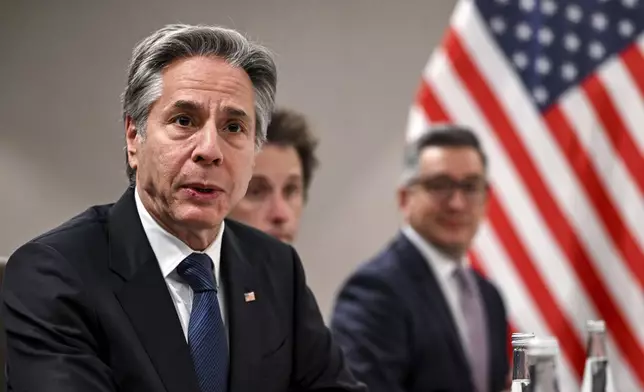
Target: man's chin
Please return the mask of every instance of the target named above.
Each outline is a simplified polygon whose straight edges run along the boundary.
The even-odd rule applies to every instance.
[[[445,253],[451,256],[456,256],[460,257],[466,253],[468,246],[468,242],[461,238],[456,238],[451,236],[447,237],[436,238],[435,245],[439,248]]]
[[[200,209],[191,208],[184,211],[177,211],[175,218],[180,224],[188,226],[195,229],[208,229],[217,228],[223,221],[226,215],[225,213],[212,208],[198,208]]]
[[[291,244],[293,240],[293,236],[288,234],[282,233],[273,233],[269,232],[269,234],[283,242],[288,243],[286,244]]]
[[[281,240],[280,241],[284,242],[288,244],[291,244],[293,240],[294,239],[290,236],[281,236],[277,238]]]

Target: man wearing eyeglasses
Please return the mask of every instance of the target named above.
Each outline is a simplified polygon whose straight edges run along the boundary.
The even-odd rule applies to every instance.
[[[408,147],[402,183],[398,191],[398,200],[405,224],[398,236],[379,254],[359,268],[345,283],[338,295],[331,324],[335,338],[342,347],[354,375],[367,384],[371,392],[425,392],[438,391],[497,392],[504,389],[508,372],[506,311],[501,297],[496,288],[468,265],[466,253],[485,214],[488,193],[486,156],[475,134],[467,128],[449,125],[429,130]]]

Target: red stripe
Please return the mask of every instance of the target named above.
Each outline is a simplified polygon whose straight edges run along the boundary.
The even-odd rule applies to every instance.
[[[593,164],[576,135],[571,125],[558,105],[554,105],[544,116],[545,121],[552,136],[558,143],[562,151],[585,189],[587,194],[599,215],[612,240],[625,262],[640,285],[644,290],[644,253],[632,233],[628,230],[602,184]]]
[[[620,54],[622,61],[636,85],[643,100],[644,98],[644,57],[637,44],[633,44]]]
[[[640,382],[644,386],[644,354],[629,327],[602,282],[586,251],[582,246],[574,231],[543,182],[527,150],[517,135],[497,98],[492,92],[461,43],[455,31],[450,27],[444,46],[454,69],[479,107],[507,153],[519,172],[531,194],[533,203],[537,206],[555,239],[566,255],[590,298],[613,333],[619,349],[638,377]]]
[[[572,323],[566,317],[551,294],[539,271],[535,268],[534,264],[499,202],[494,191],[490,190],[488,214],[488,219],[510,257],[510,261],[514,264],[523,282],[552,333],[556,336],[565,355],[578,373],[577,377],[581,378],[583,370],[585,357],[585,349],[571,327]],[[424,83],[424,93],[431,106],[426,113],[431,122],[453,122],[447,112],[441,105],[428,84]],[[478,264],[475,257],[474,261]]]
[[[423,77],[416,97],[416,101],[419,105],[424,111],[428,119],[435,123],[449,122],[445,112],[430,89]]]
[[[627,129],[613,102],[597,74],[593,74],[582,83],[581,87],[586,94],[598,117],[603,126],[604,131],[611,142],[614,149],[618,152],[639,189],[640,194],[644,196],[644,153],[640,150]]]

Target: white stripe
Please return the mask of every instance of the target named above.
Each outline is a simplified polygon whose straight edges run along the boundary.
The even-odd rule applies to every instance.
[[[410,108],[408,116],[406,136],[407,143],[412,142],[422,134],[428,127],[428,122],[426,118],[423,110],[417,104],[413,104]]]
[[[496,234],[488,222],[484,222],[481,226],[474,243],[474,247],[486,272],[495,283],[501,292],[507,309],[514,325],[520,332],[532,332],[539,336],[551,336],[552,332],[547,325],[529,293],[527,292],[520,276],[512,263],[508,261],[510,257],[506,254]],[[568,391],[578,390],[580,386],[571,363],[567,358],[562,356],[560,372],[561,391]]]
[[[591,224],[597,227],[597,221],[594,215],[590,215],[591,210],[585,197],[580,191],[580,187],[567,164],[560,154],[556,144],[547,131],[534,107],[526,98],[526,93],[513,71],[496,46],[491,43],[487,30],[483,28],[480,16],[469,1],[461,1],[459,5],[458,18],[455,18],[455,24],[475,62],[495,94],[504,105],[511,105],[511,110],[505,110],[511,122],[521,126],[516,128],[528,149],[538,167],[540,173],[548,173],[543,178],[565,213],[571,211],[580,212],[589,218],[581,222],[577,213],[572,214],[572,221],[578,230],[585,230],[585,225]],[[627,293],[620,288],[623,282],[613,283],[610,287],[612,293],[618,292],[621,300],[617,305],[622,305]],[[577,306],[572,302],[582,297],[580,290],[564,302],[569,313],[580,314],[569,308]],[[551,287],[558,287],[561,281],[566,281],[568,277],[560,279],[548,280]],[[579,329],[584,325],[578,317],[574,317],[575,328]],[[590,242],[594,244],[601,242],[606,243],[605,238],[593,238]],[[546,233],[535,227],[530,233]],[[588,304],[581,312],[587,315],[590,309]],[[569,268],[562,257],[559,262]],[[513,205],[518,199],[510,199]],[[581,240],[588,240],[588,236],[583,236]],[[539,258],[539,263],[544,262],[543,258]],[[560,290],[552,290],[557,295]],[[631,309],[632,305],[621,310]],[[579,197],[570,197],[570,195],[579,195]],[[505,181],[502,187],[507,187]]]
[[[439,67],[440,73],[426,76],[437,95],[441,97],[445,108],[453,117],[455,121],[469,126],[476,130],[487,153],[492,158],[489,163],[490,176],[501,205],[506,211],[508,218],[517,231],[517,237],[521,239],[536,268],[548,287],[555,288],[550,291],[554,299],[560,306],[564,315],[573,323],[572,327],[580,341],[586,320],[595,314],[585,297],[577,294],[581,292],[581,286],[565,261],[565,257],[557,246],[547,227],[531,202],[526,189],[520,181],[513,165],[476,106],[464,92],[464,88],[449,67]],[[447,61],[442,51],[440,56],[435,57],[435,61]]]
[[[587,246],[591,250],[597,262],[593,263],[597,266],[603,282],[613,294],[619,306],[623,309],[622,314],[642,346],[644,340],[644,329],[639,327],[644,323],[644,294],[641,287],[628,269],[617,250],[609,244],[608,235],[602,226],[595,224],[593,219],[589,219],[589,211],[575,210],[574,204],[568,207],[572,211],[580,227],[584,228],[580,234]],[[583,93],[576,89],[567,93],[561,100],[561,109],[577,132],[581,141],[588,150],[593,152],[593,160],[600,164],[598,168],[602,177],[612,177],[612,181],[605,188],[610,190],[618,208],[623,208],[621,197],[629,198],[628,192],[622,195],[614,193],[612,182],[619,182],[623,186],[630,181],[625,178],[625,171],[620,161],[616,160],[610,148],[600,124],[595,116],[592,107]],[[642,211],[633,208],[632,213],[636,216],[642,216]],[[629,211],[622,210],[622,215],[628,216]],[[640,226],[644,220],[632,223]],[[610,167],[610,160],[615,163]]]

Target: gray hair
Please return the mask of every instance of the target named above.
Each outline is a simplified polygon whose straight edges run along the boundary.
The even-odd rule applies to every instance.
[[[162,70],[177,59],[199,56],[215,56],[221,58],[233,66],[242,68],[248,75],[253,85],[255,96],[255,115],[256,119],[255,140],[256,148],[260,148],[266,139],[266,132],[274,108],[277,78],[276,66],[271,53],[267,48],[252,42],[235,30],[214,26],[174,24],[165,26],[144,39],[134,48],[128,70],[127,85],[122,97],[123,107],[123,119],[130,117],[140,135],[144,138],[147,122],[151,107],[162,94]],[[126,153],[127,174],[132,186],[135,182],[136,172],[129,164]]]
[[[417,137],[407,143],[405,147],[403,171],[400,184],[403,186],[407,185],[417,177],[420,164],[420,157],[425,148],[433,146],[442,147],[467,147],[475,149],[481,158],[482,163],[485,169],[487,166],[487,157],[475,132],[468,127],[456,124],[436,124],[423,132]]]

